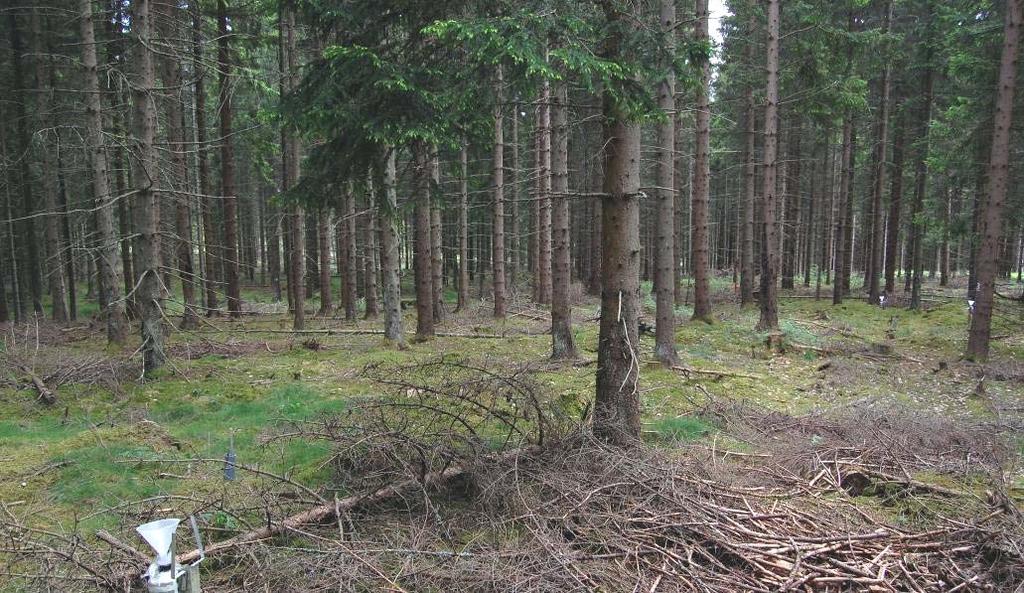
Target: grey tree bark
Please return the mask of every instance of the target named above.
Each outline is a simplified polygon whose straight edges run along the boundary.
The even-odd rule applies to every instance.
[[[658,104],[666,119],[658,126],[657,209],[657,236],[655,288],[656,298],[655,356],[663,365],[671,366],[679,363],[675,343],[675,288],[676,256],[674,247],[675,239],[675,125],[676,121],[675,96],[675,73],[669,68],[665,78],[658,84]],[[660,23],[663,40],[670,55],[674,55],[675,46],[676,9],[674,0],[662,0],[660,4]]]
[[[571,261],[569,207],[567,87],[564,82],[557,82],[551,95],[552,151],[551,169],[552,247],[552,297],[551,304],[552,358],[558,360],[570,360],[578,357],[572,329],[571,294]]]
[[[778,231],[776,222],[777,206],[777,146],[778,74],[780,17],[779,0],[766,0],[767,26],[766,95],[764,149],[763,213],[762,222],[763,227],[762,268],[760,287],[760,318],[756,328],[761,331],[778,329],[777,278],[780,265]]]

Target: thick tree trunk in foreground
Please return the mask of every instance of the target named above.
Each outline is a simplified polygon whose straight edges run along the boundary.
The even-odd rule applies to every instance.
[[[577,358],[576,346],[572,330],[570,293],[572,281],[569,217],[568,136],[567,89],[564,83],[558,82],[553,90],[551,107],[552,137],[553,146],[551,171],[552,175],[552,305],[551,310],[552,358],[566,360]]]
[[[431,338],[434,334],[433,300],[434,294],[432,283],[430,178],[430,154],[428,146],[419,140],[412,145],[413,159],[413,182],[415,209],[414,214],[414,269],[416,293],[417,320],[416,341],[422,341]]]
[[[388,147],[383,174],[383,190],[378,211],[382,231],[380,252],[383,275],[383,294],[385,321],[384,328],[386,341],[400,348],[405,348],[405,342],[401,309],[400,268],[400,242],[397,225],[399,212],[397,204],[395,150]]]
[[[710,102],[709,98],[711,75],[710,62],[701,56],[700,63],[700,80],[696,90],[695,137],[695,148],[691,219],[692,231],[691,240],[692,266],[694,282],[694,308],[693,319],[711,323],[709,243],[710,140]],[[706,43],[708,38],[708,17],[707,0],[696,0],[695,41],[699,44]]]
[[[227,13],[227,0],[218,0],[218,59],[220,104],[221,166],[221,194],[223,202],[224,222],[224,269],[228,310],[231,317],[239,317],[241,310],[239,276],[239,259],[237,226],[238,222],[237,201],[235,182],[234,150],[232,132],[233,119],[230,80],[232,67],[229,42],[231,35],[229,28]]]
[[[493,277],[493,293],[494,303],[493,314],[495,318],[503,319],[506,314],[505,249],[504,250],[505,237],[504,228],[505,224],[504,201],[504,141],[503,128],[504,122],[503,107],[503,74],[501,64],[496,68],[495,87],[494,132],[493,160],[494,206],[492,221],[493,259],[492,269]]]
[[[764,153],[763,212],[762,223],[763,227],[762,268],[759,299],[760,305],[760,318],[756,327],[759,331],[770,330],[777,330],[779,326],[776,282],[779,269],[779,250],[778,231],[776,222],[777,204],[777,164],[776,160],[777,146],[778,74],[780,20],[779,9],[779,0],[767,0],[767,48],[766,71],[767,76],[765,120]]]
[[[639,257],[640,253],[639,237],[641,126],[629,120],[608,92],[604,97],[605,129],[605,171],[602,211],[602,285],[593,430],[597,437],[620,446],[633,445],[640,437],[639,363],[638,320],[640,305]],[[605,16],[613,27],[606,42],[606,57],[613,60],[620,58],[625,51],[623,37],[633,26],[633,15],[619,13],[609,2],[604,5]]]
[[[135,199],[133,207],[135,234],[134,252],[137,257],[139,282],[136,292],[140,309],[141,321],[142,352],[145,372],[152,372],[164,365],[166,358],[162,322],[163,314],[162,299],[163,292],[160,285],[159,210],[154,184],[157,177],[154,141],[156,129],[156,110],[152,90],[156,83],[151,41],[152,25],[149,0],[136,0],[132,6],[133,63],[136,69],[133,75],[132,95],[133,107],[133,175],[135,186]]]
[[[108,179],[108,164],[102,132],[101,96],[99,90],[98,67],[92,6],[91,0],[79,0],[79,12],[82,43],[82,58],[85,71],[86,125],[88,149],[96,214],[96,221],[98,237],[98,258],[101,292],[100,301],[105,307],[107,339],[110,344],[123,345],[127,339],[128,323],[121,289],[122,277],[121,262],[118,251],[118,238],[115,231],[112,199]]]
[[[1024,8],[1024,0],[1009,0],[1005,19],[1004,40],[996,96],[995,111],[991,151],[988,170],[988,193],[981,221],[980,243],[977,259],[979,288],[967,346],[967,357],[980,362],[987,361],[989,354],[994,285],[999,261],[999,244],[1002,234],[1002,214],[1008,191],[1009,150],[1018,52]]]
[[[655,290],[656,295],[655,358],[668,367],[679,363],[675,343],[675,221],[675,156],[674,152],[676,115],[675,111],[675,74],[670,70],[658,87],[658,104],[666,118],[658,127],[657,206],[657,234]],[[670,54],[674,53],[675,43],[676,9],[674,0],[662,0],[660,4],[660,23],[663,39]]]

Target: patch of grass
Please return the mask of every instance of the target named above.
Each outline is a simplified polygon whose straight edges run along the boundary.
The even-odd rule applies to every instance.
[[[656,434],[658,439],[670,442],[679,442],[696,441],[714,431],[714,427],[710,424],[699,418],[692,416],[670,417],[660,418],[648,424],[648,429]]]

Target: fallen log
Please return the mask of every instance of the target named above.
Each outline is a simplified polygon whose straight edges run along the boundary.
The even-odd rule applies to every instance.
[[[43,403],[47,405],[54,405],[57,401],[57,397],[41,378],[36,375],[31,369],[24,365],[20,365],[20,368],[28,377]]]
[[[745,378],[759,380],[764,378],[764,376],[724,371],[720,371],[690,368],[690,367],[676,366],[670,367],[674,370],[683,373],[684,375],[699,374],[721,377]]]

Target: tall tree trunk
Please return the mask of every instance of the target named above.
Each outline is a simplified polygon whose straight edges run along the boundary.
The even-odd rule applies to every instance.
[[[776,181],[777,167],[776,157],[777,151],[778,70],[780,25],[779,0],[766,0],[767,22],[766,97],[764,149],[763,213],[762,222],[763,227],[762,268],[759,299],[760,305],[760,318],[756,328],[761,331],[768,330],[777,330],[779,326],[776,281],[779,269],[779,251],[778,230],[776,222],[777,202],[777,185]]]
[[[459,246],[458,279],[457,311],[467,310],[469,303],[469,239],[468,204],[469,200],[468,179],[468,148],[465,142],[460,150],[460,191],[459,214]]]
[[[320,263],[319,268],[319,284],[321,304],[318,315],[328,316],[333,312],[332,288],[331,284],[330,239],[331,220],[330,209],[322,206],[317,214],[319,250]]]
[[[305,215],[300,205],[291,205],[288,217],[289,258],[288,273],[288,287],[293,305],[293,329],[298,330],[305,329]],[[297,37],[294,8],[287,6],[282,9],[281,20],[281,41],[282,95],[288,94],[295,87],[298,75]],[[291,129],[282,128],[283,179],[282,188],[285,192],[297,184],[300,174],[300,145],[298,139]]]
[[[886,234],[885,263],[885,280],[884,291],[891,298],[895,291],[896,268],[899,266],[897,256],[901,221],[902,195],[902,183],[904,160],[905,118],[901,116],[898,121],[894,135],[892,175],[890,194],[889,213]]]
[[[19,173],[22,196],[22,209],[19,235],[21,239],[20,245],[19,270],[23,273],[19,281],[21,302],[26,303],[31,302],[36,313],[42,313],[42,286],[39,268],[39,249],[36,237],[34,212],[36,204],[33,192],[34,184],[30,168],[30,158],[19,158]],[[16,140],[15,154],[26,155],[31,149],[31,139],[28,127],[26,85],[23,61],[25,52],[15,10],[9,9],[7,13],[9,22],[12,71],[13,77],[13,98],[17,105],[16,116]]]
[[[399,254],[400,250],[400,239],[397,226],[399,214],[397,203],[395,152],[394,148],[387,148],[383,174],[383,189],[378,210],[382,230],[380,255],[383,274],[383,293],[385,320],[385,341],[399,348],[405,348],[405,342],[401,309],[400,268]]]
[[[572,275],[569,219],[568,136],[567,89],[564,82],[557,82],[553,90],[551,108],[552,138],[551,186],[552,192],[552,297],[551,304],[552,358],[558,360],[570,360],[578,357],[572,329],[571,295]]]
[[[433,318],[435,323],[443,322],[446,312],[443,297],[444,291],[442,227],[441,204],[432,200],[430,216],[431,268],[433,299]],[[440,187],[440,164],[436,146],[431,148],[430,167],[430,182],[431,192]]]
[[[102,291],[100,300],[105,306],[103,313],[106,319],[107,341],[112,344],[123,345],[127,339],[128,323],[121,291],[122,277],[122,265],[118,252],[118,238],[114,225],[113,202],[108,180],[108,162],[104,145],[101,101],[92,4],[91,0],[79,0],[79,22],[82,40],[82,61],[85,71],[86,120],[87,142],[94,198],[96,206],[96,221],[98,237],[98,260]]]
[[[364,320],[376,319],[379,314],[378,291],[378,261],[377,238],[377,202],[374,193],[372,170],[367,176],[367,212],[365,224],[364,256],[364,286],[365,303]]]
[[[602,285],[593,429],[596,436],[614,444],[624,446],[634,443],[640,438],[639,361],[638,320],[640,304],[639,259],[640,250],[639,235],[641,127],[623,112],[610,92],[606,91],[604,99],[605,129],[605,171],[602,213]],[[603,7],[610,31],[605,42],[605,57],[615,61],[628,52],[624,35],[634,27],[636,15],[619,12],[611,2],[606,2]]]
[[[205,75],[202,41],[202,17],[199,3],[193,3],[191,8],[193,23],[192,30],[195,110],[194,117],[198,185],[200,195],[201,222],[203,229],[205,306],[208,316],[216,315],[219,307],[217,292],[218,270],[217,262],[219,257],[215,218],[215,208],[209,169],[207,131],[205,122],[206,104]]]
[[[540,104],[540,156],[541,162],[539,176],[540,185],[539,206],[538,282],[539,289],[537,301],[542,304],[549,304],[551,300],[552,283],[551,274],[551,165],[551,119],[550,114],[551,92],[549,83],[544,80]]]
[[[754,282],[756,274],[754,267],[754,216],[756,197],[756,118],[753,86],[749,83],[744,90],[745,117],[744,178],[744,193],[742,201],[740,295],[741,306],[745,307],[754,303]],[[748,39],[745,53],[747,64],[754,65],[754,46],[753,39]],[[756,28],[755,21],[752,16],[748,25],[748,35],[752,36]]]
[[[658,125],[657,208],[657,236],[655,290],[656,294],[655,356],[663,365],[670,366],[679,363],[675,343],[675,276],[676,258],[674,246],[675,238],[675,121],[675,75],[671,68],[667,68],[666,78],[658,84],[658,105],[666,118]],[[675,53],[676,8],[674,0],[660,0],[660,23],[663,42],[670,57]],[[698,9],[698,17],[706,16],[706,9],[702,14]]]
[[[891,86],[891,64],[889,60],[883,60],[880,104],[875,153],[876,157],[875,168],[873,172],[871,233],[870,244],[870,261],[867,267],[869,274],[868,282],[869,304],[879,304],[880,288],[879,277],[882,271],[885,231],[885,220],[882,200],[886,179]],[[893,2],[890,0],[886,3],[883,30],[887,35],[891,28]]]
[[[800,230],[799,225],[801,193],[801,138],[803,131],[801,117],[797,112],[793,117],[789,131],[788,148],[788,164],[786,168],[787,180],[786,184],[787,190],[782,197],[785,203],[782,268],[781,279],[781,287],[785,289],[794,289],[795,282],[797,244]]]
[[[354,185],[349,183],[344,195],[345,205],[345,213],[343,218],[345,250],[344,301],[345,315],[346,321],[355,321],[357,317],[358,284],[357,275],[356,244],[356,214]]]
[[[513,108],[511,145],[512,149],[511,187],[512,189],[510,203],[511,210],[508,216],[511,220],[510,228],[511,238],[510,244],[511,256],[509,261],[510,269],[508,274],[512,292],[516,295],[516,287],[519,280],[522,268],[521,259],[522,254],[521,247],[521,223],[519,210],[520,194],[519,184],[522,180],[519,139],[519,129],[520,107],[518,103],[513,103]]]
[[[991,326],[995,281],[999,259],[999,244],[1002,234],[1002,214],[1008,191],[1009,150],[1018,53],[1024,9],[1024,0],[1008,0],[1006,10],[1003,47],[996,96],[993,132],[988,171],[988,193],[981,221],[980,243],[977,260],[979,288],[970,330],[966,354],[972,360],[983,362],[989,358]]]
[[[817,226],[817,203],[820,199],[821,187],[821,179],[824,175],[824,167],[826,159],[814,157],[812,161],[807,215],[805,220],[806,224],[806,233],[803,246],[804,250],[804,263],[803,268],[804,278],[803,283],[805,287],[810,287],[814,251]],[[827,134],[823,148],[827,151]],[[819,175],[819,162],[822,170]]]
[[[414,262],[417,314],[416,341],[429,340],[434,334],[434,292],[432,284],[432,260],[430,178],[430,149],[423,141],[414,141],[412,148],[413,156],[413,181],[415,206],[414,219],[414,228],[415,241]]]
[[[911,269],[912,278],[910,310],[919,310],[921,306],[921,286],[923,271],[923,262],[922,255],[925,232],[925,222],[922,216],[927,185],[928,168],[929,132],[934,89],[934,74],[931,66],[932,52],[930,47],[926,53],[925,71],[923,79],[922,104],[918,126],[918,151],[915,169],[915,191],[912,218],[912,240]]]
[[[167,117],[165,126],[170,156],[170,183],[168,194],[175,208],[175,262],[182,285],[183,310],[180,328],[188,330],[196,328],[198,324],[196,309],[192,255],[191,226],[188,192],[186,186],[187,180],[186,147],[184,129],[184,104],[181,98],[182,77],[180,63],[175,56],[161,55],[159,59],[160,76],[167,91],[166,106]],[[178,38],[178,6],[169,4],[154,5],[167,43],[174,44]]]
[[[46,274],[51,301],[51,318],[58,323],[63,324],[68,322],[68,310],[65,300],[66,282],[60,236],[60,218],[57,206],[59,189],[53,153],[45,143],[46,134],[40,134],[44,139],[40,154],[44,173],[42,177],[43,208],[46,214],[44,225]],[[34,65],[36,97],[36,116],[42,129],[51,127],[50,103],[53,88],[46,70],[46,57],[49,53],[44,42],[40,11],[38,7],[32,10],[31,19],[33,52],[35,53]]]
[[[137,291],[141,320],[142,351],[145,372],[152,372],[162,367],[166,359],[162,324],[163,312],[163,292],[160,285],[160,263],[159,206],[154,185],[157,178],[154,142],[156,127],[156,109],[153,94],[155,75],[151,38],[152,24],[149,0],[137,0],[132,4],[133,72],[132,96],[134,113],[133,122],[133,180],[135,185],[134,222],[135,240],[134,251],[137,256],[139,281]]]
[[[712,321],[710,294],[709,233],[710,148],[710,102],[709,98],[711,75],[710,62],[702,56],[699,59],[701,73],[699,82],[696,87],[695,136],[695,149],[691,218],[692,222],[691,248],[694,285],[694,308],[693,319],[708,322]],[[696,0],[696,14],[694,36],[697,44],[706,44],[708,39],[708,17],[707,0]]]
[[[502,68],[500,64],[496,66],[495,82],[494,135],[493,158],[494,206],[492,223],[493,243],[493,293],[494,305],[493,314],[495,318],[502,319],[506,316],[505,251],[504,174],[504,141],[503,128],[504,124],[503,85],[504,85]]]
[[[231,317],[239,317],[241,310],[239,276],[238,223],[237,199],[235,181],[234,147],[232,134],[233,116],[231,90],[230,85],[232,64],[229,41],[232,34],[229,28],[227,9],[227,0],[217,0],[218,34],[218,59],[220,104],[221,182],[221,198],[223,202],[224,222],[224,265],[228,311]]]

